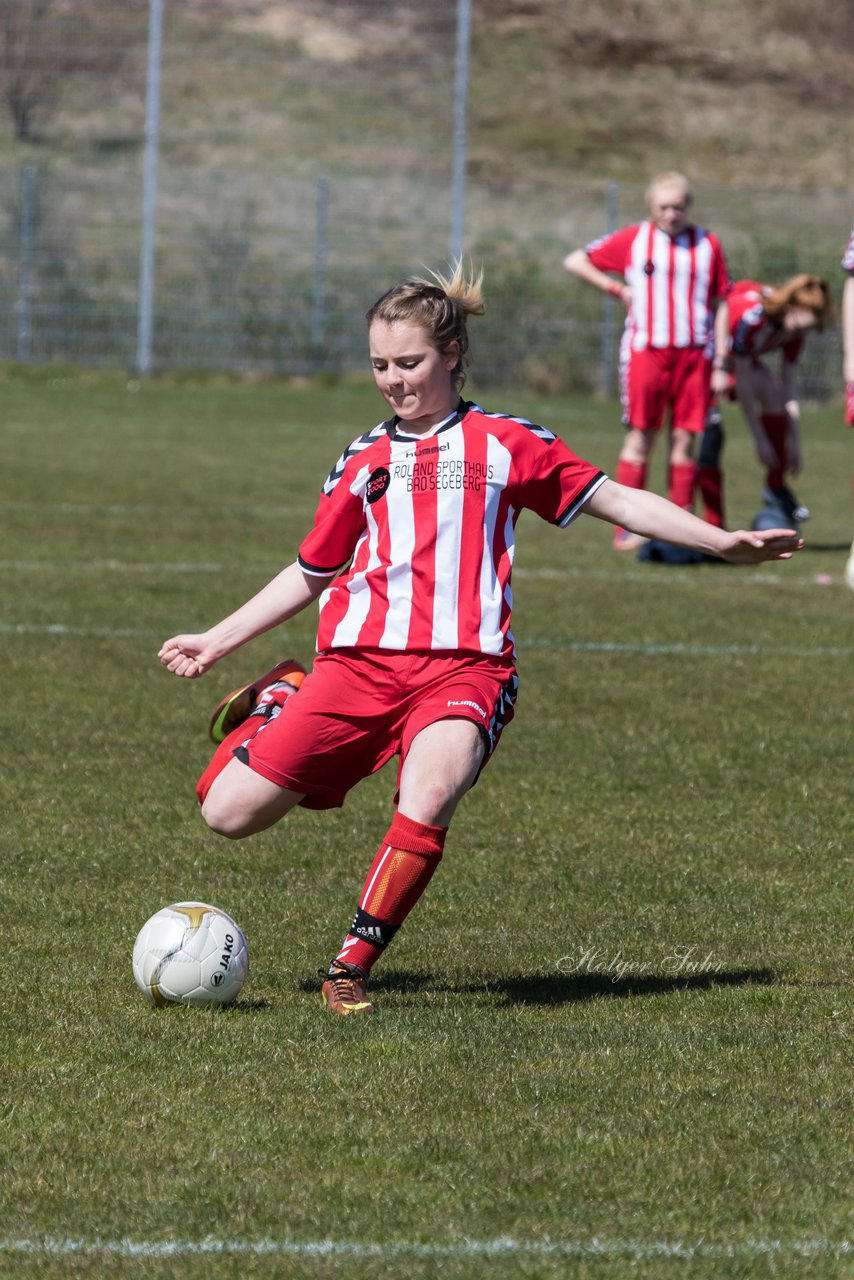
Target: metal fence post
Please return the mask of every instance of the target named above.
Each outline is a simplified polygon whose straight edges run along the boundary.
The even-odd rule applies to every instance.
[[[315,204],[315,234],[314,275],[311,332],[312,363],[317,367],[321,367],[325,362],[324,350],[325,326],[327,253],[328,245],[328,202],[329,184],[326,176],[319,176],[316,183]]]
[[[467,130],[467,112],[471,19],[471,0],[457,0],[457,14],[454,99],[451,240],[451,262],[456,263],[461,262],[464,248],[465,224]]]
[[[38,218],[37,203],[37,168],[31,164],[25,164],[21,170],[20,200],[19,286],[17,316],[17,360],[22,363],[29,363],[32,352],[32,326],[33,274],[36,230]]]
[[[140,263],[136,370],[142,377],[150,373],[152,361],[155,231],[160,108],[160,76],[162,52],[163,9],[164,0],[149,0],[149,20],[145,136]]]
[[[615,313],[616,301],[610,294],[606,294],[603,301],[602,344],[603,393],[607,398],[614,394]],[[618,211],[618,183],[609,183],[606,192],[606,232],[611,233],[617,229]]]

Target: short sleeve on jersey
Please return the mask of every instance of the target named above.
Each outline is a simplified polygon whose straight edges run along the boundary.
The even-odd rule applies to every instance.
[[[640,223],[616,231],[591,242],[585,246],[585,251],[592,264],[600,270],[618,272],[623,274],[631,258],[632,245],[640,228]]]
[[[602,471],[577,457],[558,437],[548,443],[538,442],[536,448],[532,449],[522,487],[521,505],[533,511],[543,519],[564,528],[575,519],[584,504],[607,477]]]
[[[337,484],[331,492],[321,494],[312,529],[300,544],[297,560],[304,572],[318,576],[333,576],[349,563],[365,527],[364,508],[361,492],[343,482]]]

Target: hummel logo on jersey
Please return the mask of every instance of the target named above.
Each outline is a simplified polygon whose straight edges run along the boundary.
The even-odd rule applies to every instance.
[[[407,457],[423,457],[426,455],[437,453],[450,449],[450,443],[447,442],[440,445],[422,449],[420,451],[414,450],[403,456]]]

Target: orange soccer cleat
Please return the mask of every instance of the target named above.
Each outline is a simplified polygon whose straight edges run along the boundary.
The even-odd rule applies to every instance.
[[[334,960],[328,972],[319,971],[324,980],[321,989],[322,998],[328,1012],[346,1016],[353,1014],[364,1014],[374,1012],[374,1005],[368,1000],[366,992],[367,975],[356,966],[347,964],[339,960]]]
[[[227,737],[229,733],[255,712],[262,697],[273,686],[285,686],[288,696],[298,690],[307,674],[301,663],[289,659],[282,662],[258,680],[235,689],[219,702],[210,723],[209,734],[214,743],[219,744]],[[271,706],[281,700],[271,700]]]

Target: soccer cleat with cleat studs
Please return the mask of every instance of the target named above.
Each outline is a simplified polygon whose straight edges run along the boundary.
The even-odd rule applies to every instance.
[[[298,662],[288,659],[278,664],[260,679],[233,690],[218,705],[210,722],[209,735],[214,743],[219,744],[237,727],[257,710],[260,715],[264,711],[263,696],[273,686],[286,686],[289,694],[297,691],[306,676],[305,668]],[[281,705],[281,699],[269,699],[269,709]]]
[[[373,1013],[374,1005],[368,1000],[366,992],[367,976],[361,969],[334,959],[328,972],[321,970],[317,972],[324,978],[321,988],[321,995],[327,1011],[344,1016]]]

